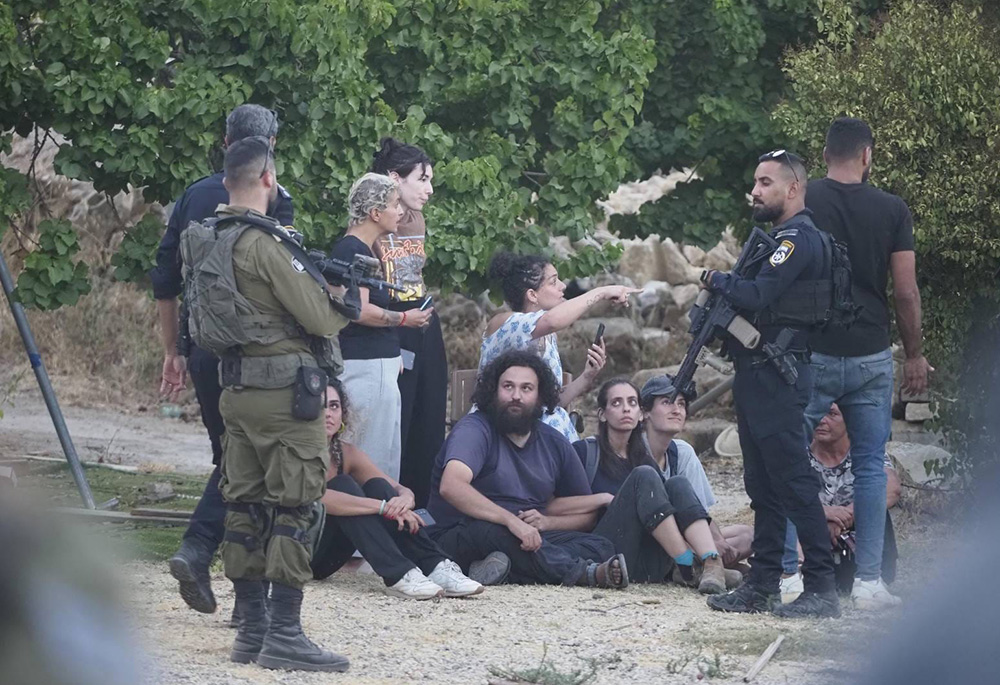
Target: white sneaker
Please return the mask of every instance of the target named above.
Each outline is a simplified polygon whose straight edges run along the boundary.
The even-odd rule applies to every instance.
[[[460,567],[453,561],[445,559],[436,566],[429,576],[429,579],[441,587],[446,597],[461,597],[479,594],[484,591],[484,586],[462,574]]]
[[[780,589],[781,600],[783,604],[787,604],[795,600],[804,591],[803,578],[800,572],[796,572],[794,575],[786,578],[781,578],[779,587]]]
[[[853,585],[852,596],[856,609],[878,609],[897,606],[903,601],[890,593],[881,578],[874,581],[865,581],[856,579]]]
[[[395,584],[385,588],[388,594],[400,597],[421,600],[425,600],[443,596],[444,592],[440,586],[429,579],[418,568],[414,568],[409,571]]]

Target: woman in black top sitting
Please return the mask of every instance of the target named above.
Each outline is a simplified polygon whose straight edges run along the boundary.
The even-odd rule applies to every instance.
[[[524,520],[554,527],[579,526],[610,539],[618,552],[625,555],[630,574],[637,582],[664,582],[670,580],[692,586],[696,584],[702,594],[717,594],[726,590],[726,575],[709,528],[709,517],[686,478],[680,476],[665,479],[643,444],[640,423],[639,389],[627,379],[617,378],[603,383],[598,393],[599,435],[573,443],[590,477],[594,494],[588,498],[573,498],[580,505],[576,511],[561,511],[565,516],[544,516],[532,511],[521,516]],[[730,584],[738,584],[737,571]]]
[[[385,581],[387,594],[414,599],[428,599],[440,596],[459,597],[482,593],[483,586],[462,574],[460,569],[423,530],[425,523],[413,509],[414,501],[413,493],[378,469],[363,451],[341,439],[342,430],[348,421],[348,399],[339,380],[331,379],[326,396],[325,427],[330,446],[330,462],[327,489],[321,500],[327,513],[322,535],[313,552],[311,565],[315,579],[324,579],[340,569],[358,549],[375,571]]]

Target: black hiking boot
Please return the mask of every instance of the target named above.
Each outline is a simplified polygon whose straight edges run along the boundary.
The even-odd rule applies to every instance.
[[[257,662],[262,667],[273,669],[346,672],[350,664],[347,658],[322,649],[307,638],[303,633],[300,621],[301,606],[303,595],[302,591],[279,583],[272,583],[270,623]]]
[[[171,575],[179,581],[181,597],[190,608],[202,613],[215,613],[217,605],[212,589],[208,569],[212,556],[208,549],[192,537],[188,537],[183,540],[181,547],[168,562]]]
[[[259,581],[238,580],[233,582],[236,595],[236,608],[233,613],[239,615],[238,630],[231,653],[231,661],[244,664],[256,661],[268,629],[268,621],[263,584]]]
[[[510,558],[504,553],[499,551],[493,551],[486,558],[472,563],[469,569],[468,577],[484,586],[497,585],[503,583],[509,575],[511,564]]]
[[[715,595],[708,597],[707,603],[710,608],[719,611],[739,613],[761,613],[770,611],[774,604],[780,602],[780,595],[776,592],[766,592],[748,582],[744,582],[737,589],[727,593]]]
[[[792,602],[788,604],[779,604],[774,608],[772,613],[776,616],[784,618],[839,618],[841,614],[839,606],[839,598],[835,589],[827,592],[820,593],[808,591],[802,593]]]

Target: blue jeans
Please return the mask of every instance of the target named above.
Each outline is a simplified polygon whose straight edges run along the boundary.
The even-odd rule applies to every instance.
[[[837,357],[813,353],[810,362],[814,377],[811,398],[805,413],[806,435],[810,436],[833,402],[837,403],[843,415],[851,443],[851,464],[854,477],[854,510],[856,533],[857,578],[868,581],[880,578],[886,515],[886,479],[884,468],[885,446],[891,432],[891,405],[893,389],[893,362],[890,348],[876,354],[859,357]],[[792,565],[790,559],[795,553],[794,528],[789,528],[783,562],[785,571]],[[791,540],[791,555],[787,545]]]

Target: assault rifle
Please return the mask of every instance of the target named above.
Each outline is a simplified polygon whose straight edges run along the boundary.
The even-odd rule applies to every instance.
[[[689,330],[693,338],[674,380],[675,389],[669,398],[670,403],[675,401],[679,395],[693,392],[693,377],[697,366],[705,364],[715,367],[717,362],[707,348],[711,342],[727,333],[737,340],[748,349],[756,348],[760,340],[760,332],[742,316],[718,293],[702,289],[689,314],[691,325]],[[778,248],[778,243],[758,227],[754,227],[751,234],[731,271],[735,276],[746,277]]]
[[[402,292],[406,290],[380,279],[381,267],[378,259],[358,254],[350,262],[328,257],[321,250],[309,250],[304,247],[302,233],[278,228],[270,222],[251,216],[240,215],[221,219],[214,225],[237,221],[248,223],[274,236],[289,251],[296,262],[320,284],[327,283],[336,286],[343,286],[347,289],[341,301],[335,302],[335,308],[351,321],[358,320],[361,311],[360,286],[372,290],[393,290]],[[177,344],[178,354],[187,357],[190,353],[192,342],[190,334],[187,309],[182,301],[179,318],[180,326]]]

